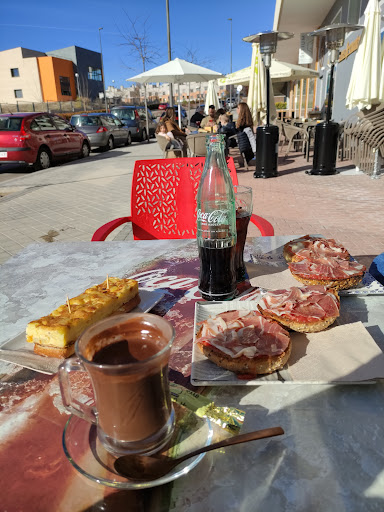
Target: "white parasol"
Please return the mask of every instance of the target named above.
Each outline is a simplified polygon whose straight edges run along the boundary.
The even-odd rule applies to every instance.
[[[126,80],[143,84],[163,82],[178,84],[193,82],[205,82],[211,80],[217,79],[224,76],[222,74],[204,67],[191,63],[182,59],[178,58],[128,79]],[[180,104],[179,107],[179,126],[181,126]]]
[[[220,108],[218,93],[215,80],[210,80],[208,83],[208,87],[205,102],[205,106],[204,111],[207,116],[209,113],[209,107],[210,105],[214,105],[216,110]]]
[[[173,60],[128,79],[127,80],[144,84],[145,83],[165,82],[183,84],[181,83],[196,82],[205,82],[211,80],[217,79],[224,76],[222,74],[204,67],[191,63],[182,59],[177,58]]]
[[[381,18],[381,14],[379,4],[379,0],[370,0],[365,11],[364,29],[355,58],[346,98],[346,106],[350,109],[357,107],[361,110],[364,108],[369,109],[375,104],[380,103],[381,52],[380,28]]]

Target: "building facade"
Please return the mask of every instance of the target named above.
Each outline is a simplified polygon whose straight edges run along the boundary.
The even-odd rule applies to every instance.
[[[63,102],[76,99],[78,96],[95,100],[103,91],[103,82],[101,68],[101,54],[96,52],[75,46],[69,47],[44,53],[20,47],[0,52],[0,103],[15,104],[25,102],[35,103],[46,102]]]
[[[305,0],[305,9],[302,2],[298,0],[276,0],[274,30],[292,32],[296,35],[291,39],[278,44],[276,56],[279,60],[295,63],[299,63],[300,34],[308,33],[328,25],[340,23],[347,23],[357,25],[364,25],[364,13],[369,0]],[[313,43],[313,63],[308,65],[319,72],[319,77],[315,79],[302,80],[294,82],[290,91],[288,102],[291,114],[295,117],[305,117],[312,111],[319,111],[324,113],[326,109],[330,78],[330,53],[325,46],[325,38],[316,37]],[[346,106],[346,97],[355,57],[362,31],[358,30],[346,34],[345,42],[340,51],[339,59],[335,67],[334,91],[332,111],[332,118],[337,122],[344,121],[358,109],[349,110]],[[384,0],[380,0],[380,6],[382,13]],[[383,20],[380,28],[383,35]]]

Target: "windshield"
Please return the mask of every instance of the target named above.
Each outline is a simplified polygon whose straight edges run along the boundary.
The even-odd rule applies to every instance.
[[[19,117],[11,116],[3,116],[1,117],[0,118],[0,131],[19,131],[21,127],[21,125],[23,118]]]
[[[111,113],[118,117],[119,119],[124,120],[134,120],[135,118],[135,113],[134,109],[125,109],[121,108],[123,109],[115,109],[111,110]]]
[[[99,116],[80,116],[78,121],[77,121],[76,125],[81,126],[99,126],[101,125],[101,121]]]

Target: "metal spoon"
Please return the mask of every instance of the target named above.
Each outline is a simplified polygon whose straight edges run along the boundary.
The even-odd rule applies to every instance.
[[[149,456],[137,455],[128,455],[119,457],[115,462],[114,466],[117,472],[125,477],[137,480],[148,481],[157,479],[169,473],[175,467],[186,460],[202,453],[221,448],[250,441],[284,434],[284,430],[280,427],[274,427],[251,432],[226,439],[208,446],[203,447],[178,458],[174,459],[161,454]]]

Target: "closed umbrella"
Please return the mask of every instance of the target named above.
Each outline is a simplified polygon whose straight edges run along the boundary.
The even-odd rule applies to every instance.
[[[266,115],[267,103],[266,98],[267,92],[265,67],[262,60],[259,43],[252,43],[252,55],[250,73],[250,77],[247,103],[249,107],[255,124],[259,124],[260,121],[266,121]],[[272,84],[270,82],[270,119],[276,119],[276,109],[274,99]]]
[[[346,106],[350,109],[357,107],[361,110],[362,108],[370,109],[372,105],[380,103],[381,52],[380,26],[381,18],[381,14],[379,4],[379,0],[370,0],[365,11],[364,29],[355,58],[346,98]]]
[[[210,80],[208,83],[208,87],[206,96],[204,112],[207,116],[209,113],[209,107],[210,105],[214,105],[216,110],[220,108],[219,98],[218,97],[218,93],[215,80]]]
[[[382,104],[384,101],[384,36],[381,45],[381,76],[379,90],[379,99]]]

